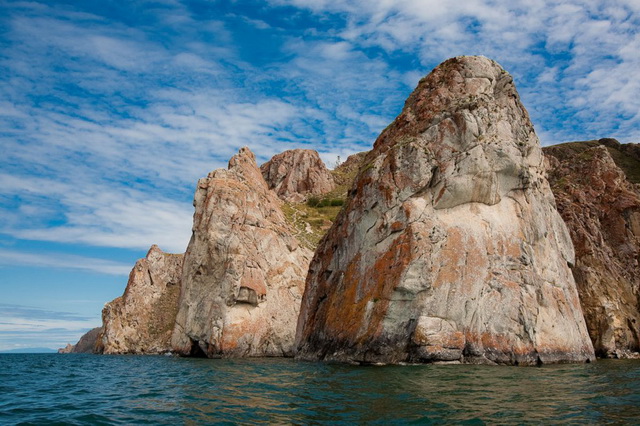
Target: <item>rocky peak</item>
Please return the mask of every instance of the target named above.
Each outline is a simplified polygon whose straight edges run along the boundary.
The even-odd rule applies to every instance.
[[[228,170],[217,170],[200,180],[194,198],[195,211],[192,237],[185,255],[181,301],[172,340],[174,349],[178,354],[214,357],[253,356],[280,356],[292,354],[296,323],[311,251],[299,245],[281,209],[281,202],[273,191],[269,190],[250,150],[244,147],[230,162]]]
[[[600,139],[601,145],[592,146],[594,141],[563,144],[545,148],[550,165],[549,177],[556,199],[558,209],[569,228],[576,252],[576,261],[572,268],[577,284],[586,321],[596,352],[599,356],[619,358],[637,356],[640,346],[640,190],[629,182],[624,172],[615,162],[612,153],[624,164],[630,163],[620,154],[625,152],[625,146],[612,139]]]
[[[520,100],[510,75],[493,61],[482,57],[457,57],[444,62],[419,83],[395,121],[382,133],[364,161],[345,207],[318,248],[310,267],[296,337],[299,358],[360,362],[480,362],[518,364],[589,360],[595,358],[568,263],[574,263],[574,251],[566,228],[555,208],[553,196],[546,180],[542,152],[527,113]]]
[[[335,185],[332,175],[320,158],[316,151],[307,149],[295,149],[286,151],[275,156],[260,168],[262,174],[270,189],[274,190],[281,199],[291,202],[302,202],[308,197],[322,195],[331,191]]]
[[[252,186],[266,187],[266,183],[259,168],[257,167],[255,155],[248,147],[242,147],[237,154],[231,158],[228,164],[228,172],[233,173],[238,179]],[[227,172],[223,170],[216,170],[211,174]]]
[[[172,254],[163,252],[157,245],[152,245],[145,258],[138,260],[130,273],[128,283],[123,295],[106,304],[102,313],[103,325],[99,343],[99,350],[107,354],[134,353],[161,353],[171,351],[170,340],[178,308],[183,260],[183,254]]]

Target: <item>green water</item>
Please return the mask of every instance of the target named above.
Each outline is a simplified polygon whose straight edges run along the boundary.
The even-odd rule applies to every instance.
[[[111,424],[294,423],[426,424],[565,423],[577,424],[610,423],[640,423],[640,361],[599,361],[595,363],[536,367],[446,366],[437,365],[362,367],[297,362],[285,359],[222,360],[188,359],[154,356],[112,356],[37,354],[0,354],[0,424],[34,423]]]

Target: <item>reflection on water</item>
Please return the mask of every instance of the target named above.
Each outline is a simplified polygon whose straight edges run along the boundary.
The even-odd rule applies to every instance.
[[[640,361],[601,361],[585,364],[533,367],[443,366],[439,365],[362,367],[297,362],[280,359],[227,360],[185,359],[165,357],[66,355],[17,355],[0,355],[0,423],[59,421],[72,421],[78,423],[202,423],[214,421],[296,423],[332,422],[381,423],[430,422],[513,423],[592,423],[596,422],[635,423],[640,416]]]

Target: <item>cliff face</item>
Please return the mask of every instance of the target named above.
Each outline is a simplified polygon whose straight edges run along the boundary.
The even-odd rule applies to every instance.
[[[81,337],[77,343],[73,347],[72,353],[86,353],[93,354],[101,352],[99,340],[103,331],[103,327],[97,327],[90,330]]]
[[[102,327],[96,327],[84,334],[75,345],[67,344],[64,348],[60,348],[56,351],[61,354],[76,353],[85,353],[94,354],[102,352],[99,342],[102,332]]]
[[[260,167],[263,176],[268,186],[282,199],[289,202],[302,202],[309,196],[318,196],[330,192],[335,186],[332,175],[320,158],[316,151],[305,149],[295,149],[286,151],[275,156]]]
[[[635,157],[623,158],[633,152],[634,144],[622,145],[611,139],[597,141],[605,145],[596,145],[595,141],[565,144],[544,148],[550,163],[549,179],[555,194],[558,209],[569,228],[576,252],[576,262],[572,269],[576,280],[586,321],[596,352],[599,356],[621,358],[635,356],[640,349],[640,189],[628,181],[623,170],[616,165],[613,155],[623,164],[632,164]],[[640,162],[636,170],[640,174]]]
[[[183,254],[166,254],[155,245],[150,248],[145,258],[137,261],[130,274],[124,294],[105,305],[102,313],[103,321],[103,329],[98,349],[106,354],[123,354],[127,353],[146,354],[163,353],[171,350],[170,340],[178,308],[183,260]]]
[[[247,356],[292,356],[296,323],[311,251],[299,245],[286,221],[276,194],[269,190],[250,150],[244,148],[230,160],[228,170],[217,170],[199,181],[194,199],[195,211],[192,237],[185,256],[180,307],[172,339],[174,349],[178,354],[234,357]]]
[[[510,76],[496,63],[481,57],[459,57],[444,62],[419,83],[395,121],[379,137],[360,170],[345,207],[321,243],[310,266],[296,337],[299,358],[360,362],[488,362],[518,364],[592,360],[595,356],[582,314],[575,283],[568,265],[575,261],[570,236],[555,207],[554,199],[546,179],[542,153],[527,113],[520,101]]]

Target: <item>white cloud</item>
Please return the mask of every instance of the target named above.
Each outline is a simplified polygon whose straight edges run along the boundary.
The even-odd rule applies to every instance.
[[[68,255],[57,253],[30,253],[4,249],[0,249],[0,265],[11,266],[20,265],[34,267],[59,268],[82,270],[107,274],[112,275],[127,275],[131,269],[131,265],[102,259],[73,255]]]
[[[63,346],[67,343],[76,343],[83,334],[90,329],[99,325],[99,315],[88,317],[66,312],[53,311],[35,307],[3,304],[0,303],[0,351],[25,348],[39,348],[46,347],[52,349],[56,349]]]
[[[640,5],[634,0],[574,0],[569,2],[557,0],[477,0],[447,3],[435,0],[363,1],[321,0],[272,0],[273,5],[290,5],[308,9],[318,15],[329,13],[346,14],[346,23],[337,33],[351,45],[353,53],[362,48],[380,47],[392,55],[398,52],[416,53],[424,67],[431,67],[448,57],[464,54],[482,54],[496,59],[515,76],[526,105],[530,110],[539,130],[556,142],[561,142],[563,138],[576,139],[607,135],[627,140],[637,137],[640,124],[637,92],[640,85],[640,47],[637,42],[640,25]]]
[[[32,205],[59,203],[64,219],[64,224],[52,226],[48,223],[52,218],[49,211],[45,211],[45,216],[40,215],[39,209],[22,208],[16,212],[3,212],[11,218],[0,230],[4,233],[21,239],[87,244],[101,246],[135,248],[145,249],[155,243],[167,251],[184,252],[190,235],[192,208],[189,203],[181,203],[136,190],[124,188],[115,188],[90,182],[80,185],[29,176],[15,176],[0,173],[0,196],[20,195],[27,206]],[[10,215],[21,216],[32,211],[26,222]]]

